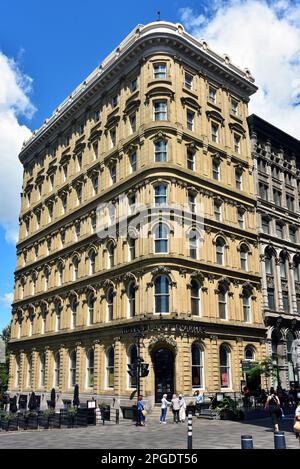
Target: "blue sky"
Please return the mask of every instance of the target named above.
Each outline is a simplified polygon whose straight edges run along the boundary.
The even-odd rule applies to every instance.
[[[217,52],[229,54],[233,62],[242,68],[249,67],[260,89],[250,101],[250,112],[254,112],[291,134],[300,138],[300,106],[294,106],[300,95],[300,0],[116,0],[112,2],[97,0],[53,0],[49,2],[34,0],[7,0],[1,2],[0,17],[0,255],[0,329],[10,321],[10,298],[13,291],[13,274],[15,266],[15,234],[17,226],[21,185],[21,167],[17,159],[23,140],[28,137],[31,131],[36,129],[71,92],[122,40],[138,23],[146,24],[157,19],[157,11],[160,10],[162,20],[182,23],[188,31],[197,37],[204,38]]]
[[[188,0],[187,2],[164,0],[151,0],[141,1],[133,0],[108,2],[99,0],[72,1],[66,0],[43,2],[36,0],[9,0],[1,3],[0,36],[0,50],[6,57],[15,59],[21,71],[33,79],[29,96],[36,110],[33,116],[28,117],[28,113],[18,113],[18,122],[33,130],[39,127],[58,105],[121,41],[138,23],[146,24],[157,19],[157,10],[161,11],[161,19],[175,22],[179,21],[179,9],[186,6],[198,8],[201,2]],[[5,231],[0,225],[0,330],[10,321],[10,302],[6,295],[13,292],[13,274],[15,267],[15,244],[5,240]],[[5,197],[0,188],[0,203],[5,204]],[[19,188],[14,197],[19,198]],[[15,165],[19,164],[16,157]]]

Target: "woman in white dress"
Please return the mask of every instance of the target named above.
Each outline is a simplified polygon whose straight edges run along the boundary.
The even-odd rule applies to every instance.
[[[181,393],[180,395],[179,393],[179,403],[180,407],[179,412],[179,418],[180,422],[184,422],[186,417],[186,403],[184,398]]]

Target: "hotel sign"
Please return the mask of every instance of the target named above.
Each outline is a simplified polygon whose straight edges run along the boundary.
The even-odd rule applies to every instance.
[[[194,324],[187,324],[184,322],[167,322],[165,323],[160,323],[158,324],[152,323],[135,326],[129,326],[121,328],[124,335],[127,334],[139,332],[158,332],[163,333],[161,332],[171,333],[193,335],[195,336],[204,334],[204,330],[202,326]]]

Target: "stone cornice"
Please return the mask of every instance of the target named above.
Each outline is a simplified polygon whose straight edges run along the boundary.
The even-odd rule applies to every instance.
[[[182,25],[161,21],[144,25],[138,25],[121,43],[56,109],[50,118],[46,120],[40,129],[36,130],[30,138],[24,144],[19,157],[21,162],[25,163],[26,159],[31,156],[37,151],[39,143],[46,140],[52,132],[58,128],[64,120],[72,117],[80,106],[85,107],[91,96],[98,92],[104,81],[119,73],[120,69],[127,65],[129,54],[131,58],[135,55],[145,54],[147,45],[152,53],[155,47],[159,51],[172,50],[178,53],[178,50],[185,48],[188,52],[189,59],[195,60],[203,69],[202,73],[214,74],[219,75],[220,79],[227,75],[226,81],[231,81],[233,88],[238,89],[245,99],[257,90],[253,78],[248,70],[243,71],[231,63],[230,59],[227,55],[221,56],[211,49],[205,41],[199,41],[185,31]]]

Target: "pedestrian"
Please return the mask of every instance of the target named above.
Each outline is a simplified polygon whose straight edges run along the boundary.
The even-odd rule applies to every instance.
[[[250,396],[251,394],[249,388],[246,386],[244,386],[243,389],[243,400],[244,406],[246,409],[250,407],[251,405],[250,400]]]
[[[279,425],[278,420],[281,415],[280,401],[274,388],[270,388],[270,392],[265,405],[265,408],[268,409],[272,420],[272,423],[274,427],[274,431],[277,432],[279,431]]]
[[[167,406],[172,404],[167,399],[167,394],[164,394],[161,400],[161,409],[160,424],[166,424]]]
[[[182,394],[179,394],[179,403],[180,407],[179,412],[179,419],[181,423],[185,422],[186,414],[186,403],[184,398]]]
[[[143,401],[143,396],[140,395],[138,398],[137,407],[137,419],[136,426],[145,426],[145,417],[146,413],[145,408]]]
[[[298,393],[297,396],[299,399],[295,412],[294,427],[295,436],[299,439],[299,445],[300,443],[300,393]]]
[[[199,414],[201,413],[201,405],[202,405],[204,401],[204,397],[203,393],[200,393],[199,390],[196,390],[193,395],[194,398],[195,396],[195,399],[196,413]]]
[[[173,394],[172,400],[171,400],[173,412],[174,418],[174,423],[179,423],[179,415],[180,405],[179,400],[176,394]]]

